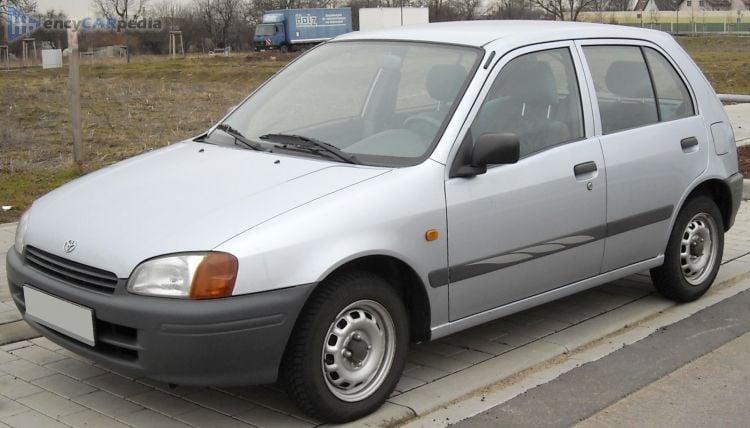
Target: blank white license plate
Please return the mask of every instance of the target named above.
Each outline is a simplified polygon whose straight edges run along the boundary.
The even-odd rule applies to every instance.
[[[78,340],[91,346],[95,346],[93,318],[93,311],[88,308],[66,301],[28,286],[23,286],[26,309],[26,316],[31,320]]]

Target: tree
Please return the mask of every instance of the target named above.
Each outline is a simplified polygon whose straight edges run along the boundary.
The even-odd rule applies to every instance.
[[[44,46],[45,44],[54,49],[63,49],[67,44],[67,36],[66,32],[55,30],[49,30],[42,28],[40,28],[34,32],[34,38]],[[51,9],[42,14],[38,15],[41,19],[48,19],[58,21],[58,22],[67,20],[67,15],[62,10],[58,11]]]
[[[201,18],[204,28],[213,42],[224,48],[231,44],[230,40],[237,24],[243,21],[243,0],[195,0],[194,5],[198,14]]]
[[[595,9],[599,1],[600,0],[533,0],[534,4],[545,12],[550,15],[556,20],[564,20],[577,21],[581,11]]]
[[[94,5],[105,17],[109,18],[116,19],[127,24],[130,20],[137,20],[140,15],[145,11],[147,0],[93,0]],[[127,28],[125,28],[126,36],[126,57],[128,64],[130,61],[130,41]]]
[[[4,15],[9,7],[19,10],[25,13],[31,13],[37,11],[37,0],[8,0],[4,1],[0,0],[0,15],[4,16]]]
[[[473,20],[477,18],[479,14],[479,7],[482,0],[433,0],[428,3],[430,11],[430,22],[441,21]]]
[[[0,45],[6,45],[9,43],[6,39],[7,35],[6,26],[6,19],[8,8],[13,8],[24,13],[32,13],[37,11],[37,0],[0,0]]]
[[[499,0],[494,4],[486,14],[486,17],[492,19],[539,19],[543,14],[538,8],[534,6],[532,0]]]
[[[161,18],[164,22],[163,28],[166,28],[170,30],[179,30],[179,21],[185,17],[188,13],[187,8],[180,3],[174,0],[163,0],[151,5],[150,9],[150,13],[157,17]]]

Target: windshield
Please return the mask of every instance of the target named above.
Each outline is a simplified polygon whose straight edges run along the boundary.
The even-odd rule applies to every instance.
[[[304,137],[326,143],[366,164],[394,166],[416,164],[430,153],[478,61],[481,51],[475,48],[412,42],[357,41],[328,43],[310,51],[276,75],[232,113],[224,122],[247,138],[274,150],[284,150],[267,135],[282,134]]]
[[[275,25],[271,24],[261,24],[256,27],[255,35],[268,36],[275,34],[276,30]]]

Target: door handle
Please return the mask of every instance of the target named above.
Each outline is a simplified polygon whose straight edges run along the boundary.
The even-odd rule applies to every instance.
[[[587,162],[581,163],[574,166],[574,175],[578,178],[592,178],[587,176],[597,171],[597,164],[593,161],[589,161]]]
[[[688,137],[683,139],[682,139],[680,143],[683,151],[687,151],[690,149],[699,145],[699,140],[695,137]]]

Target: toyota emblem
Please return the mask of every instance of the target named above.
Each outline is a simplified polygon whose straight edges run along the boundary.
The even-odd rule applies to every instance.
[[[77,242],[73,240],[69,240],[67,241],[66,241],[63,248],[65,252],[65,253],[69,253],[73,252],[76,248],[77,246]]]

